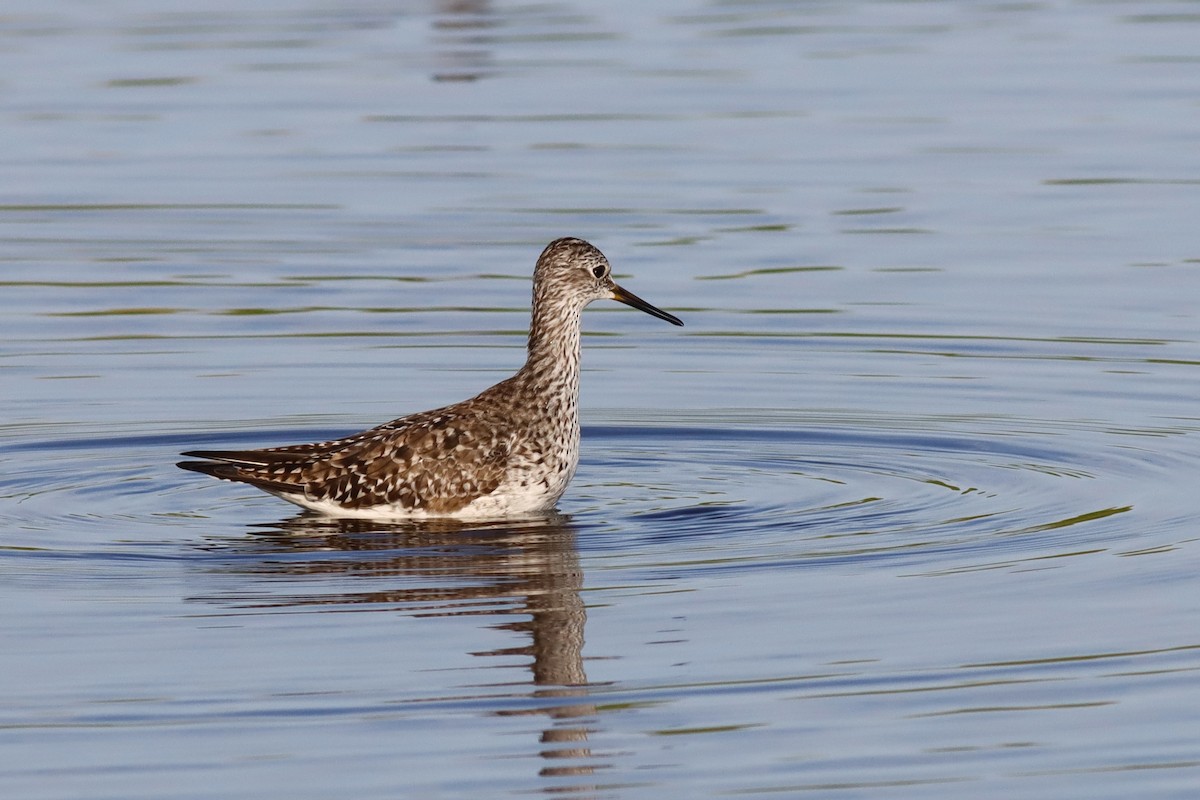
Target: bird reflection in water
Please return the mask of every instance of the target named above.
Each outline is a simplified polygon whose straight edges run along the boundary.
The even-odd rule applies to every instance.
[[[582,578],[574,530],[566,517],[556,514],[492,523],[464,523],[446,519],[388,523],[304,515],[250,530],[253,536],[209,541],[206,548],[234,558],[220,567],[222,573],[296,577],[329,576],[340,578],[336,592],[290,594],[264,590],[261,581],[249,592],[238,590],[192,599],[256,609],[368,605],[374,610],[391,607],[409,616],[488,615],[523,618],[495,625],[529,637],[519,646],[472,653],[477,656],[530,656],[533,688],[525,697],[534,701],[491,713],[501,716],[545,714],[553,721],[541,734],[539,756],[558,763],[545,765],[539,772],[546,777],[590,775],[600,768],[587,744],[591,724],[595,721],[596,707],[589,699],[582,654],[586,613],[580,593]],[[595,786],[553,786],[555,793],[594,792]],[[372,584],[356,592],[358,583]]]

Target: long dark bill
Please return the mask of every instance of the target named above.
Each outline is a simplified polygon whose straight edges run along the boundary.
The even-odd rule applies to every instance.
[[[613,299],[678,326],[685,325],[681,320],[671,314],[660,309],[643,300],[627,290],[614,284],[613,293]]]

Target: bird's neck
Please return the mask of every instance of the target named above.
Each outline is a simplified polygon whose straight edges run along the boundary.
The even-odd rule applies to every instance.
[[[539,302],[539,298],[535,298],[528,343],[528,355],[523,371],[536,388],[555,394],[565,394],[577,397],[579,388],[581,322],[581,309],[565,307],[559,304]]]

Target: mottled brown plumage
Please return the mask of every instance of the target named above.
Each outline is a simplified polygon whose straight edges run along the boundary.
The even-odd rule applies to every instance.
[[[350,437],[324,442],[248,451],[188,451],[184,455],[208,460],[179,462],[180,467],[228,480],[246,483],[305,507],[339,516],[395,517],[416,516],[496,517],[550,510],[565,490],[578,464],[579,426],[578,404],[581,310],[595,299],[615,299],[680,326],[682,322],[614,284],[608,262],[600,251],[585,241],[566,237],[550,243],[540,256],[534,271],[533,306],[526,364],[512,377],[467,400],[440,409],[408,415]]]

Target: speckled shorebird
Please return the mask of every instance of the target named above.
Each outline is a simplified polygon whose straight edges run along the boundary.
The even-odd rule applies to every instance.
[[[676,325],[683,322],[615,284],[607,258],[587,241],[564,237],[547,245],[534,269],[532,314],[526,364],[513,376],[467,400],[435,410],[408,415],[363,432],[331,441],[246,451],[188,451],[182,455],[208,460],[179,462],[179,467],[227,480],[247,483],[298,505],[330,515],[379,518],[420,517],[490,518],[527,514],[551,509],[567,488],[579,462],[579,396],[581,312],[596,299],[614,299]]]

